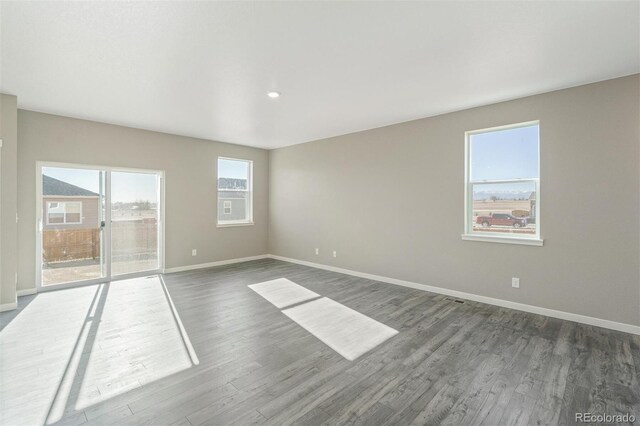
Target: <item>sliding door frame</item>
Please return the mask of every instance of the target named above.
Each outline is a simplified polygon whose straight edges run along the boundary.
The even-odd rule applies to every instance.
[[[36,161],[36,231],[35,235],[36,245],[36,291],[41,292],[88,285],[92,285],[131,278],[140,277],[164,273],[165,263],[165,179],[163,170],[144,169],[134,168],[43,161]],[[47,167],[53,167],[75,169],[96,170],[105,173],[105,192],[104,196],[105,206],[104,218],[105,224],[101,244],[101,256],[104,256],[105,276],[100,278],[46,285],[42,285],[42,261],[43,205],[42,170]],[[111,176],[112,172],[144,173],[157,175],[159,179],[158,186],[159,205],[158,232],[158,269],[117,275],[112,278],[111,264]]]

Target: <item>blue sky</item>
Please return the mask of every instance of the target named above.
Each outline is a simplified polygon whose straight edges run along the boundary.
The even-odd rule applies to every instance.
[[[139,200],[145,200],[153,202],[157,202],[156,189],[156,175],[152,174],[136,173],[112,172],[112,202],[131,202]],[[43,174],[80,187],[98,193],[100,184],[99,173],[97,170],[44,167]]]
[[[131,202],[139,200],[147,200],[156,203],[156,176],[151,174],[137,173],[112,172],[112,202]],[[43,167],[43,174],[97,193],[100,185],[99,174],[98,170],[64,168],[50,167]],[[221,159],[218,163],[219,176],[233,178],[246,179],[248,172],[248,163],[240,161]],[[215,185],[215,181],[210,184]]]
[[[470,139],[471,169],[471,181],[479,181],[493,179],[538,178],[538,148],[539,128],[538,124],[530,126],[473,135]]]
[[[243,161],[238,161],[223,159],[218,159],[218,177],[234,178],[239,179],[246,179],[248,174],[248,163]]]
[[[157,191],[157,175],[153,174],[117,172],[112,172],[111,185],[112,189],[111,202],[128,202],[140,200],[147,201],[154,203],[158,202]]]

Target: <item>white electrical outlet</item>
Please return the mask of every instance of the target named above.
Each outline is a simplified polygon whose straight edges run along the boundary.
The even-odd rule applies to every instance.
[[[512,287],[515,288],[519,288],[520,284],[520,282],[519,278],[516,277],[512,277]]]
[[[319,248],[315,248],[315,254],[318,255],[319,255]]]
[[[333,257],[336,258],[337,258],[337,253],[334,249],[333,253]]]
[[[197,249],[192,249],[192,256],[197,256]]]

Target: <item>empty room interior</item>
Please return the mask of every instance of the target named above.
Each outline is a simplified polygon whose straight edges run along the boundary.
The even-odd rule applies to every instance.
[[[188,1],[146,2],[0,1],[0,426],[65,425],[489,425],[640,424],[640,1]]]

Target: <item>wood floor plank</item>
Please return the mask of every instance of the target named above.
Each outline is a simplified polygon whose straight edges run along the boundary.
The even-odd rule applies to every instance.
[[[20,298],[18,310],[0,314],[0,424],[17,425],[212,425],[289,424],[312,425],[364,424],[368,425],[443,424],[488,425],[575,424],[575,412],[640,413],[640,337],[471,301],[457,303],[440,295],[270,259],[249,262],[147,278],[56,291]],[[399,334],[353,361],[346,360],[246,286],[283,277],[398,330]]]

